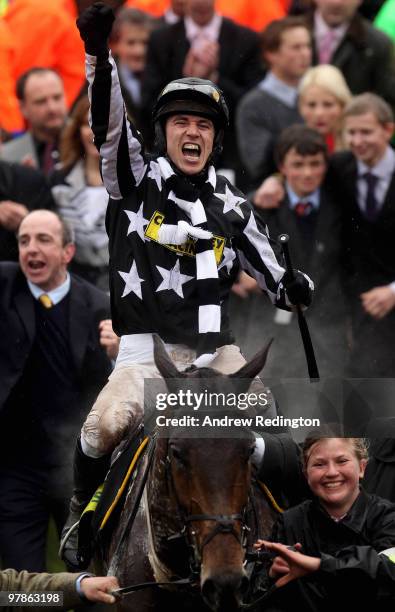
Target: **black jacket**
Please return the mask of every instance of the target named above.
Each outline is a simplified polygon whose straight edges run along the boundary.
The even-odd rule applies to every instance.
[[[1,262],[0,270],[0,413],[11,392],[23,374],[35,338],[35,323],[34,300],[25,278],[17,263]],[[107,380],[111,370],[111,364],[104,350],[100,345],[98,326],[101,320],[109,317],[110,310],[108,296],[93,286],[76,276],[72,276],[70,294],[69,334],[73,360],[81,384],[81,403],[86,412]]]
[[[284,513],[275,525],[271,539],[290,545],[300,542],[304,554],[321,558],[321,566],[318,571],[285,586],[277,592],[279,605],[282,610],[297,610],[325,612],[331,610],[372,610],[375,604],[380,603],[380,610],[391,610],[395,603],[395,563],[381,552],[395,546],[395,504],[374,495],[368,495],[362,490],[344,520],[335,522],[316,500],[304,502]]]
[[[351,91],[355,95],[370,91],[382,97],[394,108],[395,102],[395,72],[394,49],[391,39],[384,33],[376,28],[367,20],[356,13],[352,19],[344,36],[329,62],[341,70]],[[314,30],[313,21],[313,13],[307,18],[312,31]],[[318,63],[315,50],[313,60],[314,65]]]

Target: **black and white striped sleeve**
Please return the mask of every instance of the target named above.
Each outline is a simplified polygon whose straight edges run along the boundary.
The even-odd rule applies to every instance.
[[[128,120],[123,102],[116,65],[110,53],[107,58],[97,58],[86,53],[86,74],[89,85],[88,93],[90,101],[90,110],[89,119],[94,135],[95,144],[100,154],[102,175],[104,184],[110,196],[114,199],[120,199],[126,196],[141,182],[146,168],[142,150],[142,145],[137,130]]]
[[[282,256],[276,255],[273,242],[269,237],[265,226],[258,216],[255,216],[250,207],[243,207],[245,222],[237,239],[237,252],[240,263],[243,269],[255,278],[260,288],[267,293],[271,301],[279,307],[288,309],[290,304],[286,297],[285,291],[281,281],[285,273],[285,269],[282,264]]]

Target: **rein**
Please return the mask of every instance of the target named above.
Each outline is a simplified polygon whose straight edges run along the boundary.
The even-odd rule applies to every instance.
[[[114,553],[112,557],[110,565],[108,569],[108,575],[115,575],[118,568],[119,558],[119,554],[125,542],[126,537],[132,528],[137,514],[150,470],[154,456],[156,445],[156,436],[153,436],[149,443],[147,453],[147,463],[136,495],[135,502],[128,519],[122,531]]]

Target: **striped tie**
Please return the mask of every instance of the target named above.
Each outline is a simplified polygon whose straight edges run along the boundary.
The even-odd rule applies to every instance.
[[[39,298],[40,303],[46,308],[48,309],[52,308],[53,304],[53,303],[50,297],[46,294],[42,294]]]

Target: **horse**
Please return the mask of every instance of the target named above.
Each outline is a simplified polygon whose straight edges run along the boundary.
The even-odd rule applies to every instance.
[[[96,571],[115,573],[123,586],[150,582],[150,587],[122,598],[118,604],[119,610],[158,611],[167,607],[194,612],[235,612],[243,607],[243,599],[249,588],[249,577],[246,570],[246,552],[257,538],[269,535],[277,513],[262,493],[252,486],[252,469],[251,458],[255,445],[255,435],[251,429],[243,429],[243,435],[199,438],[175,427],[165,436],[157,437],[144,457],[146,469],[141,471],[133,486],[134,491],[140,487],[144,492],[136,514],[135,495],[129,490],[117,524],[108,542],[102,542],[95,566]],[[170,392],[193,384],[201,387],[202,378],[212,392],[235,391],[244,393],[264,366],[270,344],[262,350],[234,374],[226,376],[210,368],[190,368],[183,372],[179,371],[169,357],[161,340],[154,338],[154,360]],[[167,415],[178,415],[180,408],[173,408]],[[155,588],[152,583],[165,584],[166,588]]]

